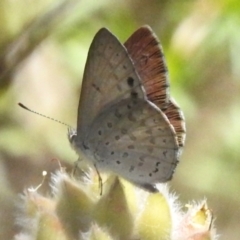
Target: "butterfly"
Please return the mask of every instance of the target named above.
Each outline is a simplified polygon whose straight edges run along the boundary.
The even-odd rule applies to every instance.
[[[95,36],[90,47],[83,77],[82,86],[78,109],[77,129],[69,129],[68,138],[74,149],[89,162],[101,171],[111,172],[146,190],[153,192],[157,191],[156,184],[166,182],[170,180],[178,163],[184,145],[186,132],[183,113],[175,102],[170,96],[168,73],[162,49],[156,36],[149,26],[143,26],[131,35],[124,45],[106,28],[100,29]]]

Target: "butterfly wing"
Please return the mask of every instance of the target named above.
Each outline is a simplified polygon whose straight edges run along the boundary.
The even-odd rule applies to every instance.
[[[173,99],[169,97],[169,91],[170,87],[167,67],[166,64],[162,48],[158,39],[149,26],[143,26],[133,33],[128,40],[124,44],[130,56],[141,79],[146,92],[147,98],[161,109],[167,117],[173,127],[175,131],[177,136],[177,140],[179,147],[183,147],[185,142],[186,132],[185,122],[183,113],[176,103]]]
[[[175,137],[175,133],[166,116],[154,105],[141,99],[137,99],[133,100],[129,98],[123,100],[103,111],[93,123],[89,137],[86,142],[89,149],[94,149],[94,157],[96,160],[96,166],[100,169],[110,170],[136,184],[152,191],[155,183],[165,182],[171,179],[174,170],[178,162],[179,154],[179,149]]]
[[[167,107],[163,112],[167,117],[169,121],[173,127],[176,133],[177,141],[179,147],[183,147],[185,143],[186,133],[185,119],[183,113],[173,98],[171,98]]]
[[[165,109],[169,101],[169,86],[168,72],[162,48],[158,39],[149,26],[143,26],[134,32],[124,44],[130,56],[134,63],[135,68],[139,75],[145,88],[148,99],[158,106],[161,109]]]
[[[118,102],[122,99],[128,98],[134,94],[140,98],[145,98],[145,97],[139,77],[135,71],[133,64],[126,50],[116,37],[106,29],[102,28],[95,36],[91,45],[89,51],[84,73],[81,93],[78,111],[77,132],[78,137],[84,139],[88,133],[92,123],[102,109],[113,104]]]

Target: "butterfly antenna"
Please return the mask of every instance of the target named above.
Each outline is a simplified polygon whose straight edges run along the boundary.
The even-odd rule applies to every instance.
[[[38,115],[46,118],[59,123],[68,127],[71,128],[71,126],[65,123],[58,120],[45,115],[38,112],[32,110],[27,107],[21,103],[18,103],[19,106],[28,111]]]

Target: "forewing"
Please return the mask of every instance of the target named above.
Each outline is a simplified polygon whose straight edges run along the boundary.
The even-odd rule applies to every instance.
[[[170,86],[167,67],[166,64],[162,48],[158,39],[149,26],[143,26],[133,33],[128,40],[124,44],[126,47],[131,58],[135,65],[137,71],[139,75],[142,80],[143,86],[145,89],[148,100],[152,102],[158,106],[166,115],[169,121],[173,127],[175,131],[177,136],[177,140],[179,147],[183,147],[185,142],[186,132],[185,121],[183,113],[175,101],[171,97],[169,100],[169,90]]]
[[[133,62],[134,62],[135,68],[139,75],[142,80],[143,85],[146,91],[147,97],[150,101],[157,105],[161,109],[165,109],[169,101],[169,85],[168,72],[162,48],[158,39],[149,26],[143,26],[134,32],[124,44]]]
[[[95,36],[89,50],[88,56],[85,68],[79,105],[78,112],[77,133],[79,138],[85,138],[88,133],[93,121],[104,107],[110,106],[124,99],[128,98],[132,95],[139,98],[144,99],[145,97],[139,78],[135,71],[133,64],[124,46],[119,42],[117,38],[106,29],[102,28]]]

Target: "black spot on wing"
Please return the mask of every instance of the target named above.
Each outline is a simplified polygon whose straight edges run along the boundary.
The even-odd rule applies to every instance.
[[[135,86],[134,85],[134,79],[131,77],[130,76],[127,80],[128,85],[131,87]]]
[[[131,97],[135,99],[138,97],[138,93],[134,91],[131,92]]]

